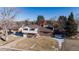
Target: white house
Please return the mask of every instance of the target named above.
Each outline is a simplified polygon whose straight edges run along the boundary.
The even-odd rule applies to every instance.
[[[37,34],[38,32],[38,28],[32,28],[25,26],[27,27],[23,27],[22,29],[22,33],[30,33]]]
[[[19,28],[19,32],[20,30],[23,34],[24,33],[23,37],[24,35],[24,37],[28,35],[25,34],[32,34],[38,35],[38,27],[33,25],[29,26],[21,26],[23,27]]]

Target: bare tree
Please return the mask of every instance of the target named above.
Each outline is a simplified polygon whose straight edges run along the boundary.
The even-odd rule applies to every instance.
[[[0,11],[0,18],[1,22],[0,25],[3,29],[5,32],[5,40],[7,37],[7,30],[14,26],[14,24],[13,20],[16,18],[17,14],[16,8],[6,7],[5,8],[1,8]]]

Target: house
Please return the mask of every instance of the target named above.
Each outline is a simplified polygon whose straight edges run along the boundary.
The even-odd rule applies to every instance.
[[[54,31],[44,27],[40,27],[38,31],[39,35],[44,36],[52,36],[53,32]]]
[[[19,32],[22,32],[24,37],[28,35],[37,35],[38,33],[38,26],[36,25],[30,25],[26,26],[21,26],[23,27],[19,28]]]
[[[52,36],[53,30],[43,27],[36,25],[27,25],[29,26],[24,26],[20,28],[19,27],[19,32],[20,32],[24,33],[24,36],[30,35],[34,35],[47,36]]]

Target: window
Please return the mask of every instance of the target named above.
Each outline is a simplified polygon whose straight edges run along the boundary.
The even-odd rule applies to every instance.
[[[36,30],[32,28],[31,28],[30,30]]]
[[[24,30],[28,30],[26,27]]]

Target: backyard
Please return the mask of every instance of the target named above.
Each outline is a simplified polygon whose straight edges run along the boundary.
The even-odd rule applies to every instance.
[[[35,51],[54,51],[58,50],[58,42],[50,37],[42,36],[35,38],[27,38],[19,37],[15,37],[9,36],[7,41],[6,42],[0,41],[1,46],[0,47],[1,50],[9,50],[7,49],[11,50],[10,49],[17,50],[26,51],[24,50],[28,51],[26,50]]]

